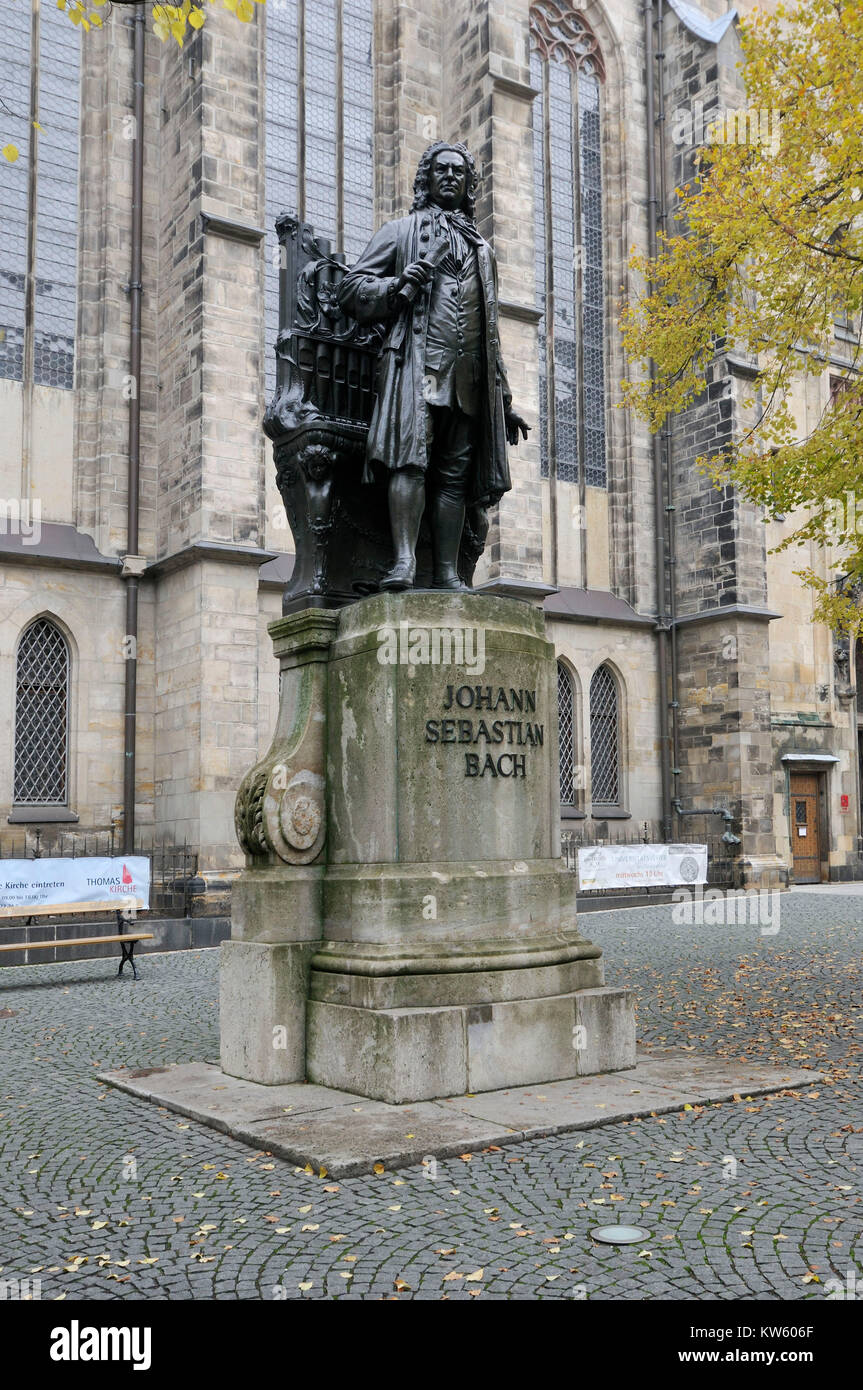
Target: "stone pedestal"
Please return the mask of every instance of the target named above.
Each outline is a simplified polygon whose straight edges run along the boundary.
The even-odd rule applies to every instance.
[[[270,626],[282,667],[282,713],[271,753],[246,778],[238,802],[238,833],[251,858],[236,891],[231,942],[226,944],[222,994],[223,1068],[236,1075],[274,1081],[301,1064],[301,1036],[305,1038],[304,1072],[309,1081],[398,1103],[621,1069],[636,1064],[633,1006],[625,991],[605,989],[600,949],[582,938],[576,925],[575,879],[560,860],[555,656],[539,609],[514,599],[448,592],[411,592],[370,597],[337,613],[295,614]],[[266,1055],[268,1031],[293,1017],[282,1062]]]

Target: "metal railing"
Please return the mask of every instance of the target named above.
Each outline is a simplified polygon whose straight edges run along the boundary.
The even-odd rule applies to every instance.
[[[596,845],[634,845],[663,843],[660,821],[648,821],[617,823],[609,821],[587,821],[574,826],[565,822],[562,827],[562,856],[568,870],[577,873],[579,848]],[[730,844],[716,831],[716,819],[706,812],[688,816],[685,823],[677,817],[674,844],[707,844],[707,886],[729,889],[737,885],[736,853],[738,846]],[[669,887],[663,886],[582,890],[587,897],[669,894]],[[703,826],[703,834],[697,833],[698,828]]]

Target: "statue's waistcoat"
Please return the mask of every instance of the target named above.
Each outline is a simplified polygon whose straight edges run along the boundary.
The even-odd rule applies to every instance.
[[[425,398],[428,404],[459,408],[470,416],[478,415],[482,406],[483,295],[474,247],[457,233],[450,232],[450,238],[453,248],[436,273],[430,295],[425,361],[426,371]]]

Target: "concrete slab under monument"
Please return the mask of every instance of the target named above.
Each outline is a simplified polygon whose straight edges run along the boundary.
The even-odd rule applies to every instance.
[[[496,1146],[504,1147],[544,1136],[608,1125],[633,1118],[679,1111],[687,1104],[695,1106],[800,1088],[824,1080],[819,1072],[668,1052],[639,1055],[635,1066],[625,1071],[457,1096],[449,1099],[394,1105],[313,1084],[266,1085],[226,1076],[215,1063],[198,1063],[142,1069],[122,1069],[100,1074],[98,1080],[234,1137],[239,1141],[303,1167],[308,1164],[337,1178],[370,1172],[376,1161],[395,1169]]]

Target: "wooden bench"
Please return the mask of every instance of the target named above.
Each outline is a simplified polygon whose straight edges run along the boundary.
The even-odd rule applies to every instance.
[[[117,942],[121,944],[121,959],[117,976],[122,975],[125,964],[129,962],[135,981],[139,978],[134,957],[134,948],[137,941],[154,939],[154,934],[147,932],[129,932],[124,930],[123,909],[117,908],[115,904],[107,905],[101,900],[91,903],[57,904],[28,907],[26,926],[30,925],[34,916],[45,915],[59,916],[84,913],[93,914],[109,912],[116,913],[118,930],[116,934],[97,936],[65,938],[61,940],[0,944],[0,953],[46,949]]]

